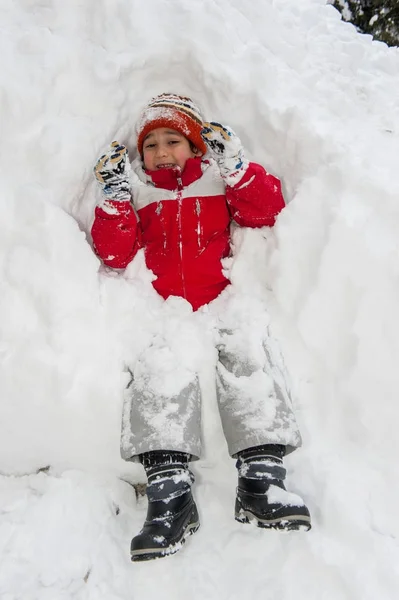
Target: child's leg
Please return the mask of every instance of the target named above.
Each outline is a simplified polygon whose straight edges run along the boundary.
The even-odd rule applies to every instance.
[[[181,548],[187,537],[198,530],[200,523],[197,509],[191,493],[191,486],[194,481],[194,476],[188,468],[188,463],[191,457],[185,453],[169,451],[156,451],[142,454],[139,458],[145,469],[148,480],[147,490],[148,506],[147,516],[143,527],[139,534],[134,537],[131,544],[131,558],[134,562],[154,559],[173,554]]]
[[[167,346],[160,344],[154,345],[141,354],[132,372],[132,380],[126,392],[123,415],[121,442],[121,455],[125,460],[138,459],[138,455],[155,450],[164,449],[188,453],[195,458],[199,458],[201,447],[201,397],[198,379],[195,373],[179,365],[179,362]]]
[[[219,407],[224,431],[231,456],[236,457],[239,477],[236,502],[236,520],[245,523],[254,523],[260,527],[293,530],[310,529],[310,514],[303,501],[298,495],[287,492],[284,485],[285,473],[282,457],[300,445],[301,440],[291,403],[288,382],[283,360],[276,341],[269,336],[267,328],[255,331],[227,330],[220,331],[219,358],[217,369],[217,384]]]
[[[238,329],[221,329],[218,347],[219,357],[217,365],[217,388],[219,409],[224,432],[228,445],[229,453],[233,456],[244,449],[266,444],[280,444],[286,446],[288,453],[301,445],[301,439],[292,407],[288,379],[282,356],[277,343],[270,335],[267,328],[247,331]]]
[[[198,512],[190,490],[194,478],[188,467],[189,461],[200,456],[200,423],[201,405],[200,390],[197,376],[190,370],[181,366],[170,348],[158,337],[148,349],[141,355],[132,372],[132,380],[126,395],[123,418],[121,444],[121,455],[127,460],[140,460],[146,472],[148,483],[146,490],[148,505],[146,520],[139,534],[134,537],[131,544],[131,559],[136,562],[162,557],[177,552],[182,546],[187,536],[195,532],[199,527]]]

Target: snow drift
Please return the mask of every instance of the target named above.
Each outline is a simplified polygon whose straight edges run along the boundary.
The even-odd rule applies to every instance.
[[[322,0],[249,2],[225,0],[194,2],[151,0],[144,5],[138,0],[62,1],[9,0],[1,4],[0,187],[0,353],[0,469],[1,595],[8,599],[157,597],[161,588],[165,598],[232,599],[261,594],[263,598],[394,598],[398,584],[399,487],[395,480],[399,417],[396,395],[399,382],[398,255],[399,51],[360,35]],[[287,460],[290,487],[303,493],[313,514],[314,528],[308,536],[280,536],[240,526],[232,520],[235,474],[219,430],[208,359],[203,357],[208,392],[204,408],[207,454],[197,467],[197,496],[202,513],[203,529],[179,556],[136,570],[130,564],[127,550],[131,535],[140,525],[146,508],[128,483],[143,479],[139,467],[123,463],[118,455],[122,396],[129,377],[127,368],[142,343],[160,326],[172,337],[180,318],[193,319],[183,302],[162,303],[152,290],[142,255],[121,275],[104,270],[92,251],[88,234],[96,198],[91,166],[112,138],[125,142],[134,156],[134,124],[142,106],[153,95],[166,91],[192,95],[208,117],[230,125],[241,137],[249,155],[282,179],[288,205],[273,231],[237,230],[234,240],[236,255],[229,265],[236,289],[268,294],[271,317],[291,374],[305,447]],[[202,350],[186,341],[182,344],[187,360]]]

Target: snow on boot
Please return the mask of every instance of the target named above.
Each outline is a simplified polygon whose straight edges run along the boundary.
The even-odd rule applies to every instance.
[[[148,509],[144,526],[138,535],[134,537],[131,543],[131,560],[135,562],[149,560],[173,554],[181,549],[187,537],[197,531],[200,525],[198,511],[191,492],[191,486],[194,481],[194,476],[188,468],[190,455],[183,453],[168,451],[155,451],[142,454],[140,458],[147,474],[148,482],[146,492],[148,500]]]
[[[261,528],[270,528],[282,530],[299,530],[306,531],[311,528],[311,521],[309,511],[300,496],[286,491],[284,484],[286,471],[283,465],[284,446],[278,445],[264,445],[245,450],[239,453],[236,465],[239,477],[236,497],[235,514],[235,519],[242,523],[252,523]]]

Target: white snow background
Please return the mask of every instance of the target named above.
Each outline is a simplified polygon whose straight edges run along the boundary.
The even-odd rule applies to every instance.
[[[399,51],[360,35],[322,0],[146,0],[2,0],[0,7],[0,391],[0,596],[2,600],[159,600],[252,600],[341,600],[396,599],[399,587],[398,389],[399,385]],[[214,358],[202,316],[194,315],[181,298],[162,303],[153,290],[141,254],[122,275],[102,269],[91,248],[89,233],[96,197],[92,168],[99,154],[115,138],[127,144],[134,156],[134,124],[141,108],[152,96],[165,90],[193,96],[208,118],[228,124],[239,133],[250,156],[282,179],[287,205],[273,230],[237,230],[234,240],[237,255],[229,266],[237,294],[267,295],[274,330],[281,343],[292,378],[297,413],[304,440],[303,448],[286,459],[289,490],[303,494],[313,515],[313,529],[307,534],[268,532],[234,522],[233,514],[236,474],[220,430],[212,381]],[[146,516],[145,499],[136,500],[132,482],[144,481],[142,469],[119,459],[119,435],[123,391],[129,380],[127,366],[157,331],[169,342],[180,365],[199,365],[203,373],[205,456],[195,467],[202,528],[176,556],[142,564],[130,564],[129,543]]]

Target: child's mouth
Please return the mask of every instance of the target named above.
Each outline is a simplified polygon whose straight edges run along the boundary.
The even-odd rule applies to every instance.
[[[166,163],[164,164],[160,164],[156,166],[158,170],[159,169],[163,169],[172,168],[175,166],[173,163]]]

